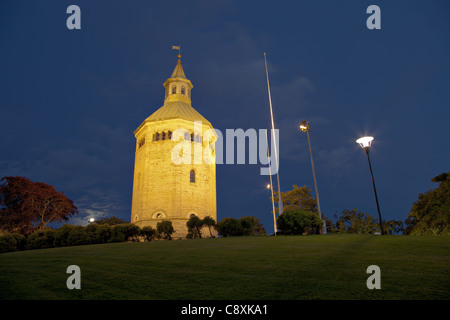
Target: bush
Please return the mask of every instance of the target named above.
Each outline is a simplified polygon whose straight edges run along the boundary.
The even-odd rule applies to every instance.
[[[247,236],[251,236],[266,235],[266,231],[259,220],[262,220],[253,216],[244,216],[239,219],[239,221],[242,227],[242,235]]]
[[[210,235],[211,239],[212,238],[216,237],[213,234],[212,229],[217,229],[217,225],[215,220],[209,216],[206,216],[202,221],[204,226],[208,228]]]
[[[290,210],[285,212],[278,216],[277,221],[277,226],[281,234],[291,234],[295,235],[304,234],[310,234],[319,233],[323,222],[316,213],[308,211],[302,210]]]
[[[242,236],[243,234],[243,229],[241,224],[238,219],[232,218],[225,218],[218,222],[217,225],[218,233],[223,236],[225,237],[232,236]]]
[[[186,224],[188,231],[188,238],[202,238],[201,231],[204,223],[203,222],[200,218],[194,215],[190,217],[190,218]]]
[[[7,233],[1,236],[0,237],[0,253],[11,252],[25,249],[26,243],[26,239],[23,235],[16,233]]]
[[[41,249],[50,248],[54,247],[55,239],[55,234],[56,234],[55,230],[51,229],[50,229],[45,230],[41,229],[34,232],[28,236],[27,243],[27,248],[30,249]]]
[[[67,224],[65,224],[59,228],[55,230],[55,234],[54,245],[56,247],[61,247],[68,246],[68,236],[71,230],[75,228],[73,225]]]
[[[113,226],[111,230],[111,236],[109,240],[109,242],[122,242],[130,240],[133,241],[138,241],[138,238],[140,234],[140,229],[137,225],[126,223],[124,224],[118,224]]]
[[[147,241],[151,241],[155,239],[157,231],[153,228],[150,226],[146,226],[141,229],[141,234]]]
[[[73,246],[89,244],[90,243],[89,238],[86,231],[85,232],[85,227],[81,226],[75,226],[69,233],[67,237],[67,245],[69,246]]]
[[[92,244],[107,243],[111,236],[111,226],[107,224],[97,224],[93,223],[95,224],[89,224],[89,225],[85,227],[86,237],[86,241],[90,244]]]
[[[157,229],[158,237],[161,238],[169,240],[173,239],[172,238],[172,234],[175,232],[171,221],[165,220],[164,221],[158,222],[157,225]]]

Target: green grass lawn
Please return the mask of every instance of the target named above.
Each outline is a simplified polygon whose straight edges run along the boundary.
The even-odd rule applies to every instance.
[[[239,299],[252,300],[307,299],[450,299],[450,236],[402,236],[342,235],[334,234],[321,236],[242,237],[135,243],[119,243],[36,250],[0,254],[0,299],[207,299],[222,300]],[[378,265],[381,269],[381,290],[369,290],[366,285],[367,277],[366,270],[369,265]],[[78,265],[81,269],[81,290],[69,290],[66,286],[68,265]]]

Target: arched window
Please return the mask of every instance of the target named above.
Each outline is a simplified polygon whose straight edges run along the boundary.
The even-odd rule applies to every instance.
[[[166,136],[166,134],[164,131],[162,134],[162,139],[160,140],[165,140]]]
[[[173,86],[172,89],[172,94],[176,94],[176,86]]]
[[[158,213],[156,216],[157,220],[158,219],[164,218],[163,217],[162,213]]]
[[[188,217],[191,218],[192,218],[196,216],[195,214],[192,214]]]
[[[196,171],[192,170],[190,172],[190,181],[191,183],[195,183],[195,172]]]
[[[155,137],[155,141],[159,141],[160,139],[160,134],[158,133],[156,133]]]
[[[182,86],[181,89],[181,94],[185,95],[185,86]]]
[[[172,138],[172,132],[170,131],[168,131],[167,138],[169,140],[173,139]]]

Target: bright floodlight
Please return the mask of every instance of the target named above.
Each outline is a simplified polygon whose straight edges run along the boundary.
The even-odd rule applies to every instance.
[[[270,186],[270,184],[267,184],[266,188],[268,189],[272,188]]]
[[[89,222],[90,220],[90,223],[92,223],[96,220],[94,218],[90,218]]]
[[[300,126],[301,131],[306,132],[309,130],[309,124],[307,124],[305,120],[302,120]]]
[[[371,143],[374,138],[371,136],[367,136],[360,138],[355,141],[363,148],[369,148],[371,145]]]

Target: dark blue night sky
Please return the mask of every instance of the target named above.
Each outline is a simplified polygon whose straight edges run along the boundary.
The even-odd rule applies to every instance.
[[[224,133],[226,129],[270,128],[270,118],[263,53],[267,53],[276,127],[280,129],[280,171],[281,189],[286,192],[294,185],[314,187],[306,135],[297,128],[302,119],[310,120],[310,133],[322,210],[328,218],[345,209],[357,208],[376,217],[376,207],[366,156],[354,140],[363,135],[374,135],[371,158],[383,219],[405,220],[418,194],[436,186],[429,180],[442,172],[449,172],[450,102],[450,1],[175,1],[6,1],[0,2],[1,69],[0,120],[0,176],[23,176],[53,185],[73,200],[81,212],[69,223],[86,224],[89,217],[115,216],[130,220],[135,144],[133,132],[143,120],[163,105],[164,95],[163,83],[171,74],[177,62],[177,51],[171,49],[171,45],[181,45],[184,71],[193,84],[192,106]],[[217,220],[227,217],[255,216],[261,219],[268,232],[273,232],[270,196],[265,186],[270,179],[259,174],[261,165],[217,165]],[[75,4],[81,8],[81,30],[70,30],[66,28],[67,6]],[[366,8],[373,3],[381,7],[381,30],[368,30]]]

